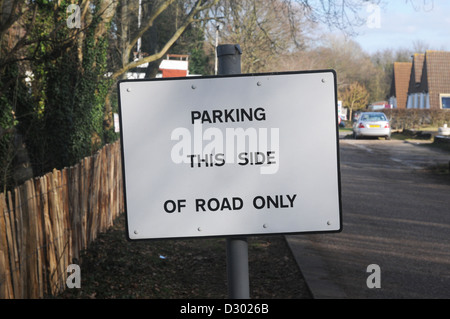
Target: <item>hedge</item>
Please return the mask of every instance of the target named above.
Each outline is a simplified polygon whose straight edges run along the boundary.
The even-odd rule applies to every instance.
[[[440,127],[446,123],[450,125],[450,110],[445,110],[441,109],[437,110],[427,109],[385,109],[381,111],[383,111],[391,121],[390,120],[392,129],[396,130],[417,129],[424,127]]]

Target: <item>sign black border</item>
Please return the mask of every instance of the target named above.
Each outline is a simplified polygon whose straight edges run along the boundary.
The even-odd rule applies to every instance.
[[[119,80],[117,84],[120,132],[120,141],[122,168],[123,198],[124,202],[126,235],[127,240],[132,242],[139,241],[169,240],[180,239],[224,238],[239,238],[256,236],[297,235],[335,233],[339,233],[343,231],[341,184],[340,159],[339,137],[337,83],[337,72],[333,69],[321,69],[319,70],[310,70],[294,71],[278,72],[256,73],[251,73],[224,75],[213,75],[185,77],[160,78],[144,79],[131,79]],[[121,83],[138,82],[181,81],[187,80],[192,81],[209,79],[226,78],[258,77],[284,75],[311,74],[316,74],[318,73],[332,73],[334,82],[335,103],[336,133],[337,168],[338,186],[339,222],[339,229],[335,230],[310,231],[296,232],[265,233],[230,235],[216,235],[194,236],[169,237],[159,238],[146,238],[134,239],[130,238],[128,223],[127,200],[126,191],[125,164],[123,138],[122,111],[120,91],[120,87]]]

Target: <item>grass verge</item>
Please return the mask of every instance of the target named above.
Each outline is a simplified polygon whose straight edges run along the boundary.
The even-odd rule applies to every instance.
[[[79,262],[81,270],[81,288],[68,289],[55,298],[70,299],[182,299],[223,299],[227,298],[226,249],[226,238],[215,238],[182,240],[128,241],[125,237],[125,218],[122,214],[116,221],[112,228],[98,237],[83,254]],[[249,257],[250,297],[254,299],[311,299],[311,294],[283,236],[270,236],[266,237],[248,237]]]

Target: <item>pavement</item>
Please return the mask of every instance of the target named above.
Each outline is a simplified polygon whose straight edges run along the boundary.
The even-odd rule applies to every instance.
[[[330,274],[323,259],[314,248],[314,244],[311,240],[300,235],[291,235],[286,236],[286,240],[300,269],[314,299],[345,299],[348,297],[345,293],[333,280],[332,274]]]

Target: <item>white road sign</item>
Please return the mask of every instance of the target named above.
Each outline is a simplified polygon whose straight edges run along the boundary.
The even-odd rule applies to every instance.
[[[128,234],[130,239],[148,239],[275,234],[314,232],[336,232],[342,229],[341,212],[336,87],[336,76],[333,70],[230,76],[181,78],[142,80],[127,80],[119,82],[121,138]]]

